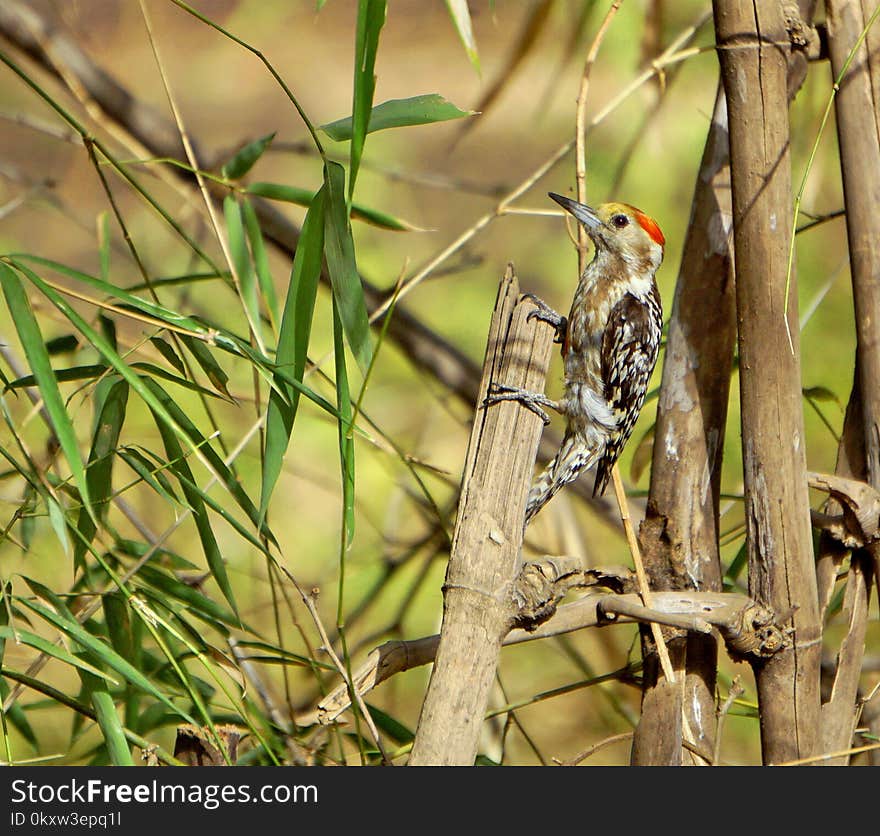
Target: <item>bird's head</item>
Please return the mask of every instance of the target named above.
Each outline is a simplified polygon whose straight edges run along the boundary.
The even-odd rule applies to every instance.
[[[655,271],[659,266],[663,257],[665,238],[657,223],[642,211],[628,204],[612,202],[592,207],[551,192],[549,196],[577,219],[584,227],[599,251],[606,250],[630,263],[648,263]]]

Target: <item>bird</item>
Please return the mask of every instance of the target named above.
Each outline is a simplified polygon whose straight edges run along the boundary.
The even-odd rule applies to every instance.
[[[550,419],[543,406],[561,413],[567,421],[564,436],[557,454],[539,476],[527,495],[525,526],[561,488],[575,480],[581,472],[597,466],[593,495],[603,495],[613,468],[631,434],[642,407],[659,352],[662,329],[662,306],[655,275],[663,260],[666,239],[656,221],[636,207],[624,203],[610,202],[593,207],[552,192],[548,194],[583,226],[595,246],[593,257],[581,274],[568,317],[562,316],[535,295],[525,294],[537,307],[529,315],[554,326],[564,360],[564,393],[558,403],[539,393],[503,386],[495,387],[486,401],[515,400],[538,413],[547,424]]]

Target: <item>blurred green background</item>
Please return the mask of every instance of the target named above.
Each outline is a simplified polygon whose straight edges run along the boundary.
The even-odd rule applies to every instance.
[[[482,72],[475,72],[441,0],[391,0],[379,47],[375,102],[437,92],[464,109],[483,111],[469,119],[369,134],[355,200],[406,220],[421,231],[392,232],[354,221],[358,265],[366,278],[389,291],[444,250],[573,136],[576,99],[585,55],[608,4],[604,2],[470,2]],[[638,89],[588,134],[587,189],[590,201],[623,200],[658,218],[668,243],[658,281],[668,316],[718,74],[711,21],[705,22],[690,44],[705,48]],[[374,441],[357,439],[356,536],[346,558],[344,597],[347,645],[355,664],[387,637],[417,638],[439,629],[446,556],[410,472],[377,433],[361,422]],[[150,2],[155,36],[187,130],[199,141],[203,168],[216,167],[246,141],[277,131],[275,141],[248,178],[313,188],[320,186],[321,168],[298,114],[256,57],[167,2]],[[565,311],[576,281],[576,253],[546,191],[569,192],[575,181],[571,152],[512,205],[524,212],[496,218],[411,292],[403,303],[442,336],[480,363],[499,279],[508,261],[514,263],[522,287]],[[64,131],[59,119],[11,73],[3,69],[0,82],[0,251],[32,253],[98,274],[97,218],[109,205],[81,145],[14,119],[17,115]],[[319,12],[313,0],[195,0],[198,10],[258,49],[272,62],[316,125],[351,114],[356,2],[329,0]],[[834,432],[805,401],[808,467],[831,471],[851,381],[854,339],[844,223],[836,219],[797,238],[798,303],[803,317],[803,386],[824,388],[817,405]],[[286,565],[304,589],[320,588],[319,607],[327,625],[335,624],[339,574],[341,496],[336,422],[304,399],[269,515]],[[451,527],[472,409],[420,372],[390,340],[384,343],[363,403],[364,414],[412,459],[430,466],[420,472]],[[487,724],[483,750],[491,759],[519,765],[568,759],[595,742],[632,729],[640,706],[638,689],[614,681],[542,700]],[[492,709],[620,668],[639,654],[636,628],[621,626],[504,650]],[[140,100],[171,116],[137,3],[117,0],[30,3],[62,21],[64,29]],[[700,20],[711,4],[698,0],[661,3],[627,0],[612,24],[591,74],[588,120],[614,99],[680,32]],[[296,594],[288,610],[269,586],[264,558],[218,519],[215,528],[245,622],[293,652],[307,654],[321,641]],[[564,491],[530,527],[529,542],[536,552],[582,553],[598,565],[629,563],[625,541]],[[193,269],[192,255],[143,202],[111,176],[114,193],[151,277],[173,276]],[[99,736],[92,727],[71,736],[70,713],[25,691],[39,745],[34,749],[12,731],[18,758],[58,755],[57,762],[86,763]],[[42,516],[26,554],[11,540],[0,545],[0,579],[25,573],[61,593],[74,582],[73,566]],[[830,70],[815,64],[791,111],[794,184],[799,186],[830,92]],[[154,162],[135,167],[152,194],[219,260],[222,256],[196,193],[181,187]],[[733,385],[725,451],[722,553],[727,564],[742,547],[738,388]],[[724,664],[721,690],[740,673],[748,690],[727,724],[722,758],[731,763],[757,763],[759,748],[751,675],[746,665]],[[247,332],[239,304],[215,281],[162,290],[165,305]],[[803,196],[804,221],[843,207],[833,119],[825,132]],[[236,404],[215,404],[218,427],[231,450],[251,427],[256,417],[250,367],[224,360]],[[370,694],[370,702],[413,730],[430,669],[400,674]],[[320,690],[309,669],[259,665],[260,673],[277,703],[299,714],[310,710]],[[81,104],[13,51],[45,88],[63,101],[128,161],[144,157],[104,118],[92,122]],[[333,375],[329,293],[320,289],[309,357]],[[149,490],[135,486],[125,496],[156,532],[173,523],[175,511]],[[162,449],[155,426],[132,397],[124,436],[149,448]],[[67,383],[68,405],[87,451],[93,418],[88,390]],[[45,444],[45,430],[23,397],[4,396],[35,452]],[[112,281],[128,288],[141,280],[113,222]],[[254,438],[237,461],[245,489],[259,496],[259,444]],[[191,519],[169,539],[169,548],[204,567]],[[623,475],[654,420],[656,400],[650,400],[622,459]],[[47,339],[71,330],[44,302],[32,300]],[[0,511],[9,520],[21,502],[20,486],[9,477],[0,483]],[[599,752],[586,763],[626,763],[629,745],[623,741]],[[269,250],[275,287],[283,300],[290,261]],[[42,676],[63,690],[77,689],[77,678],[60,666],[49,666]],[[196,397],[181,391],[179,401],[207,435],[210,429]],[[139,324],[118,320],[120,349],[141,341]],[[22,356],[5,307],[0,314],[0,340]],[[5,664],[24,669],[32,652],[8,643]],[[547,382],[550,395],[559,393],[562,365],[556,358]],[[522,35],[537,12],[547,11],[525,49]],[[629,485],[634,493],[646,492],[650,473],[644,468]],[[348,145],[326,141],[329,155],[347,162]],[[333,388],[313,373],[308,382],[332,400]],[[173,743],[173,725],[152,734],[167,747]],[[58,365],[90,362],[87,348]],[[486,107],[481,100],[503,78],[498,96]],[[300,223],[305,210],[283,206],[290,218]],[[349,363],[355,392],[362,379]],[[347,758],[357,763],[356,748],[346,744]],[[211,579],[204,591],[220,598]]]

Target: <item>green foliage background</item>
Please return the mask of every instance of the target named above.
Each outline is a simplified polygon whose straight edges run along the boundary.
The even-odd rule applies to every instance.
[[[44,690],[24,689],[2,727],[6,760],[62,763],[127,762],[134,737],[170,750],[177,722],[233,722],[249,729],[244,762],[375,761],[374,745],[359,717],[330,732],[299,723],[338,679],[311,616],[287,574],[273,568],[266,551],[311,595],[342,657],[356,665],[385,638],[429,635],[439,627],[442,579],[473,404],[460,403],[374,328],[375,363],[360,401],[368,355],[346,358],[350,393],[338,391],[340,342],[327,286],[317,289],[305,382],[332,410],[303,396],[269,505],[258,420],[271,397],[289,411],[294,389],[267,364],[257,389],[243,299],[259,320],[268,358],[273,355],[285,299],[293,265],[268,246],[264,282],[245,257],[241,296],[222,277],[161,281],[206,272],[206,263],[106,164],[101,165],[160,305],[187,318],[187,331],[212,326],[241,338],[234,353],[207,342],[186,350],[145,322],[73,297],[65,299],[95,333],[113,341],[127,364],[147,363],[190,381],[190,389],[134,367],[162,386],[184,428],[190,420],[206,440],[195,452],[157,420],[134,390],[123,407],[118,375],[59,382],[55,409],[69,417],[71,437],[87,470],[77,480],[75,460],[47,444],[48,429],[21,387],[4,391],[0,446],[10,454],[0,469],[0,579],[9,591],[0,612],[4,673],[26,671],[40,642],[62,640],[65,652],[33,675]],[[353,196],[354,204],[403,220],[412,231],[392,231],[354,219],[352,230],[358,270],[389,294],[449,246],[573,135],[575,101],[585,52],[606,7],[596,2],[470,3],[480,71],[470,63],[444,3],[396,0],[379,35],[374,103],[436,93],[479,116],[368,134]],[[55,112],[6,68],[0,75],[0,253],[28,253],[79,270],[150,300],[89,156]],[[250,170],[225,170],[242,183],[275,183],[309,196],[343,171],[324,167],[297,109],[254,54],[172,3],[150,2],[154,35],[186,128],[199,142],[201,167],[216,174],[248,142],[276,134]],[[710,21],[691,42],[702,49],[638,89],[588,135],[587,186],[591,201],[624,200],[658,218],[669,244],[658,281],[668,313],[718,74]],[[638,716],[638,688],[616,681],[577,686],[638,660],[635,629],[619,626],[504,651],[483,750],[491,762],[534,763],[568,759],[594,742],[631,729]],[[566,192],[574,183],[571,153],[512,205],[519,211],[495,219],[412,288],[401,303],[479,363],[500,274],[513,261],[523,287],[565,310],[576,279],[576,256],[546,191]],[[350,0],[279,2],[200,0],[197,11],[265,55],[315,126],[351,115],[358,4]],[[797,251],[803,358],[808,467],[831,471],[851,381],[854,338],[844,226],[835,220],[799,235]],[[137,2],[91,0],[62,8],[68,33],[141,101],[171,116]],[[149,161],[107,120],[93,115],[41,70],[9,50],[35,84],[87,126],[222,271],[228,269],[199,195],[176,180],[165,161]],[[588,114],[600,113],[680,31],[708,9],[702,0],[668,3],[660,29],[652,27],[645,2],[624,2],[593,67]],[[22,341],[22,312],[29,307],[46,343],[73,335],[72,323],[24,273],[5,267],[0,329],[6,379],[40,373]],[[575,499],[560,496],[529,529],[536,552],[583,552],[598,565],[628,562],[625,542]],[[397,676],[370,695],[387,750],[404,758],[429,673],[423,667]],[[101,409],[126,408],[121,430],[105,412],[104,451],[124,447],[129,459],[113,462],[112,488],[126,504],[92,505],[99,525],[92,550],[76,540],[92,524],[76,488],[102,484],[92,438]],[[831,88],[825,64],[813,68],[792,109],[794,181],[800,182]],[[737,390],[734,385],[725,451],[724,559],[733,562],[743,543]],[[829,124],[807,183],[802,209],[819,216],[842,208],[835,134]],[[753,762],[759,757],[753,691],[747,667],[726,665],[722,681],[742,674],[748,690],[731,712],[723,755],[728,762]],[[622,460],[635,494],[646,491],[649,473],[629,465],[650,440],[654,401],[650,401]],[[82,336],[50,355],[55,370],[99,363],[94,340]],[[193,508],[147,564],[118,592],[116,581],[147,548],[144,527],[159,535],[184,514]],[[20,261],[45,280],[118,305],[121,301],[31,259]],[[328,158],[350,168],[350,145],[319,134]],[[235,201],[218,214],[234,249],[238,222]],[[356,460],[352,495],[343,490],[339,452]],[[225,489],[211,474],[242,441]],[[626,743],[598,752],[589,763],[623,763]],[[529,16],[545,11],[534,40],[521,40]],[[230,635],[253,660],[233,665]],[[69,613],[101,604],[81,628]],[[354,433],[331,410],[358,412]],[[300,225],[306,208],[278,203]],[[556,360],[547,387],[557,392],[562,368]],[[479,102],[501,77],[500,93],[487,105]],[[278,547],[257,526],[263,511]],[[148,480],[131,468],[137,463],[156,470]]]

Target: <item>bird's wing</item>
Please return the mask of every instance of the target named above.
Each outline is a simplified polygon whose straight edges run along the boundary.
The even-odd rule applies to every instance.
[[[605,397],[617,422],[617,432],[612,435],[605,452],[598,465],[594,495],[601,494],[604,490],[615,462],[632,432],[645,398],[649,381],[655,365],[659,348],[662,317],[658,296],[654,288],[651,295],[641,298],[628,293],[613,307],[603,334],[601,353],[601,365]]]

